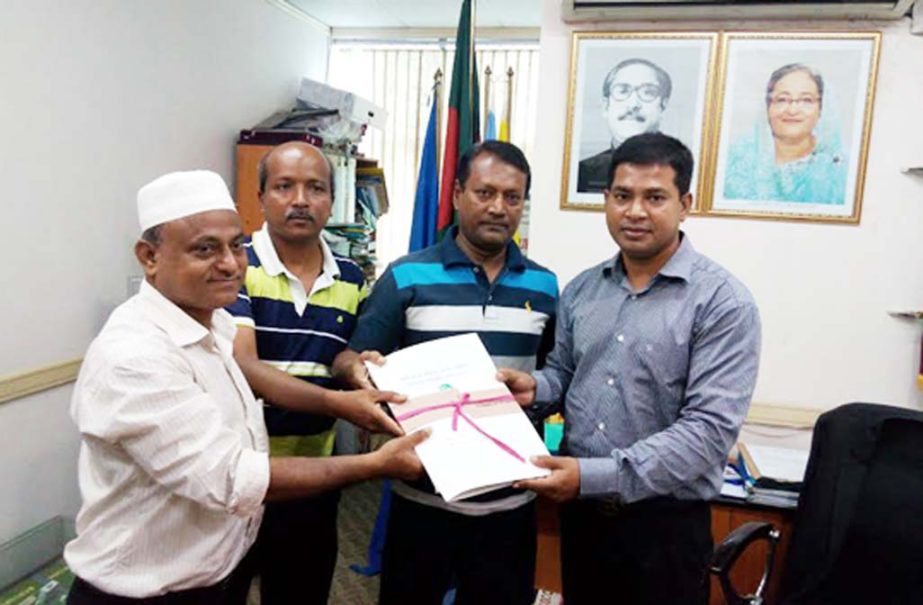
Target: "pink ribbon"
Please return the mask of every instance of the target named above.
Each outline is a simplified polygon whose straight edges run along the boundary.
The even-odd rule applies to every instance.
[[[458,418],[462,418],[479,433],[490,440],[503,450],[521,462],[526,463],[525,459],[511,447],[499,439],[490,435],[475,423],[461,408],[467,405],[479,405],[511,401],[515,402],[515,398],[509,394],[472,400],[469,393],[464,393],[459,400],[447,403],[425,406],[409,412],[396,416],[398,422],[426,413],[442,409],[453,408],[452,423],[452,430],[457,432]]]

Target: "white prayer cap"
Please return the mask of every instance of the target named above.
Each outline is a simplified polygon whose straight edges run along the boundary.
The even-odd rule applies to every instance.
[[[235,206],[227,187],[221,176],[211,171],[203,170],[173,172],[160,177],[144,186],[139,191],[137,197],[138,218],[142,232],[152,227],[174,220],[202,212],[214,210],[236,210]]]

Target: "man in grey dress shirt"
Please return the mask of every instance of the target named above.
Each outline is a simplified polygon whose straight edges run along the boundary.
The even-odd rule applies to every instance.
[[[564,289],[559,306],[555,347],[544,369],[531,375],[504,369],[500,374],[529,413],[541,416],[563,409],[566,422],[562,457],[541,457],[535,463],[552,470],[550,476],[517,484],[562,502],[561,553],[565,600],[570,605],[598,602],[598,595],[611,593],[627,603],[706,603],[708,595],[706,568],[712,547],[708,501],[719,494],[725,461],[747,412],[757,375],[760,341],[758,309],[747,289],[724,268],[696,252],[679,227],[691,208],[692,153],[678,140],[656,132],[631,137],[614,152],[605,204],[608,230],[621,251],[613,258],[583,272]]]

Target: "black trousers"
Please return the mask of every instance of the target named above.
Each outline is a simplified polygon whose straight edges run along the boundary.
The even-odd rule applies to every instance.
[[[567,605],[576,605],[614,603],[636,605],[691,604],[704,605],[708,602],[709,588],[707,569],[712,550],[710,506],[705,502],[688,502],[662,497],[622,506],[597,500],[578,500],[563,505],[561,511],[561,552],[564,598]]]
[[[337,512],[340,493],[336,491],[307,499],[267,503],[255,548],[258,555],[257,572],[260,576],[261,603],[265,605],[327,605],[338,551],[337,527]]]
[[[478,517],[459,514],[419,504],[394,493],[384,549],[379,598],[379,605],[439,605],[454,579],[456,590],[456,605],[530,605],[534,599],[534,576],[536,548],[535,502],[515,509]]]
[[[67,600],[67,605],[245,605],[252,577],[255,560],[253,548],[251,550],[231,573],[222,581],[212,586],[178,591],[155,597],[141,598],[132,598],[113,595],[100,590],[76,576],[69,592]]]

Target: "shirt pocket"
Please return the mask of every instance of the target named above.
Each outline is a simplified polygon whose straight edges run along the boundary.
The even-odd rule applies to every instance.
[[[661,409],[670,418],[675,418],[683,402],[687,380],[689,359],[689,345],[687,340],[675,337],[669,330],[646,332],[629,344],[629,351],[639,373],[639,380],[648,383],[647,386],[656,394],[655,399]]]

